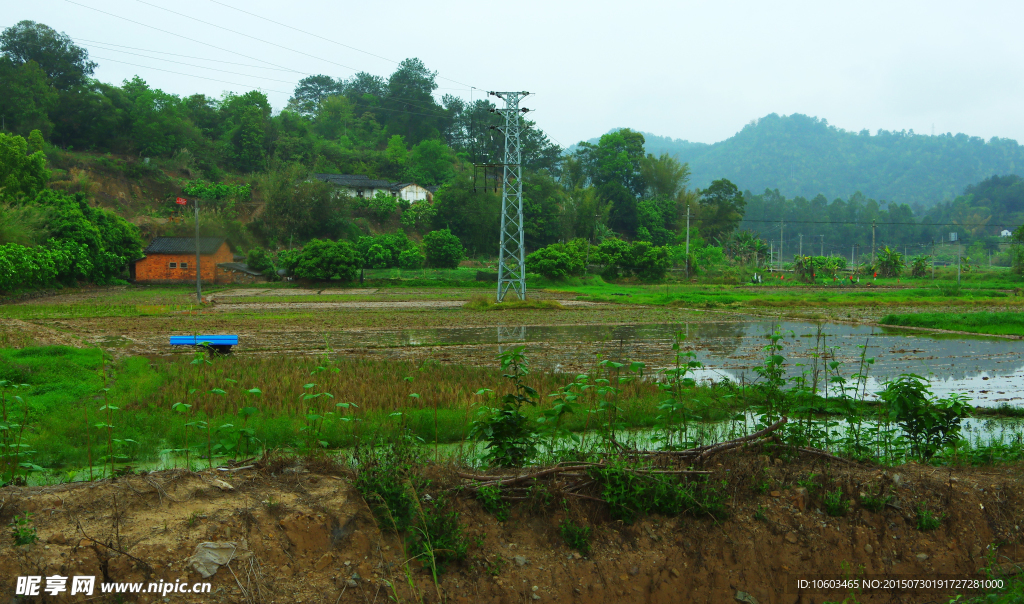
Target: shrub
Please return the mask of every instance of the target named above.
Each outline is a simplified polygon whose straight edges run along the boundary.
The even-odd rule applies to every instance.
[[[670,264],[669,251],[667,247],[657,247],[645,241],[636,241],[631,244],[616,238],[606,238],[598,248],[597,261],[603,264],[607,267],[603,274],[609,278],[615,278],[621,273],[634,275],[645,281],[654,281],[662,279]]]
[[[928,508],[926,504],[922,504],[916,508],[917,529],[921,531],[927,531],[934,530],[940,527],[944,515],[935,516]]]
[[[534,252],[526,258],[528,270],[550,279],[560,279],[572,275],[576,276],[585,274],[586,270],[587,253],[589,244],[581,239],[576,239],[565,244],[558,243],[549,245]]]
[[[420,561],[435,574],[443,573],[449,563],[465,559],[468,549],[463,533],[463,526],[459,523],[460,517],[459,513],[453,509],[447,497],[440,495],[434,499],[424,502],[419,509],[419,517],[413,526],[409,540],[409,553]]]
[[[391,255],[381,244],[373,244],[368,251],[364,261],[367,268],[371,268],[380,269],[387,268],[390,263]]]
[[[590,551],[590,539],[591,531],[590,527],[579,525],[566,517],[559,525],[561,535],[568,546],[577,550],[582,556],[587,556]]]
[[[424,236],[423,240],[426,264],[434,268],[457,268],[464,256],[465,251],[459,239],[448,229],[431,231]]]
[[[849,509],[849,500],[845,498],[842,489],[826,492],[824,502],[827,515],[835,517],[844,516]]]
[[[881,277],[900,277],[905,267],[903,254],[886,246],[878,252],[875,269]]]
[[[481,411],[485,418],[473,422],[470,433],[471,437],[487,441],[486,452],[483,458],[489,465],[503,467],[521,467],[537,454],[536,426],[522,412],[522,405],[527,404],[533,406],[537,406],[539,395],[537,391],[523,382],[528,372],[528,365],[524,352],[525,347],[519,346],[502,352],[499,356],[502,373],[512,383],[512,391],[501,398],[502,406],[497,408],[484,407]]]
[[[399,267],[404,270],[418,270],[423,267],[425,259],[422,253],[415,248],[403,250],[399,256]]]
[[[889,382],[879,396],[891,417],[900,425],[911,444],[912,451],[921,458],[926,460],[932,457],[943,447],[959,439],[961,420],[970,415],[972,408],[965,400],[954,394],[947,398],[934,400],[922,377],[912,374],[902,374],[895,381]]]
[[[931,265],[931,257],[926,255],[920,255],[912,259],[911,272],[911,277],[922,277],[926,276]]]
[[[246,255],[246,262],[250,269],[261,272],[261,273],[273,268],[273,263],[271,257],[263,248],[256,247],[249,250]]]
[[[328,281],[336,278],[342,281],[353,281],[358,274],[359,266],[357,255],[349,243],[342,241],[334,242],[327,240],[314,239],[306,244],[298,258],[293,271],[296,276],[302,278],[321,281]]]

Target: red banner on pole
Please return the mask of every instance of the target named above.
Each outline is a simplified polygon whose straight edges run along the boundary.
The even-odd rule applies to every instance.
[[[187,200],[185,198],[177,197],[175,201],[177,205],[185,205],[187,204]]]

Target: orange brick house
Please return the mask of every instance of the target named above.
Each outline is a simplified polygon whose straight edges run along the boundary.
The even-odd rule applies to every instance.
[[[145,257],[135,262],[131,268],[132,276],[137,283],[196,283],[196,238],[156,237],[144,251]],[[233,254],[224,238],[210,237],[198,237],[201,262],[202,281],[208,283],[230,283],[234,281],[233,272],[217,265],[232,263]]]

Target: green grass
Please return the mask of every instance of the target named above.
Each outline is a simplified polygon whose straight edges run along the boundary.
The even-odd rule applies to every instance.
[[[969,332],[983,334],[1024,336],[1024,314],[1016,312],[985,312],[963,313],[935,312],[935,313],[889,314],[882,318],[879,322],[884,325],[938,329]]]
[[[564,309],[563,305],[556,300],[511,300],[499,303],[495,302],[492,297],[479,295],[473,297],[464,304],[463,307],[470,310],[499,310],[522,309],[548,309],[559,310]]]

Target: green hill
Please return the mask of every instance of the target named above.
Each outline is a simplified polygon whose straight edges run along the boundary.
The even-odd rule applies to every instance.
[[[712,144],[697,143],[644,133],[647,153],[668,153],[691,165],[691,185],[704,188],[717,178],[727,178],[744,190],[760,193],[767,188],[778,189],[784,196],[812,198],[820,193],[831,199],[848,196],[859,191],[869,198],[909,204],[919,211],[960,195],[966,187],[994,175],[1024,174],[1024,147],[1013,140],[994,138],[988,141],[963,134],[922,135],[909,131],[850,132],[831,125],[826,120],[799,114],[784,116],[771,114],[747,125],[730,139]]]

